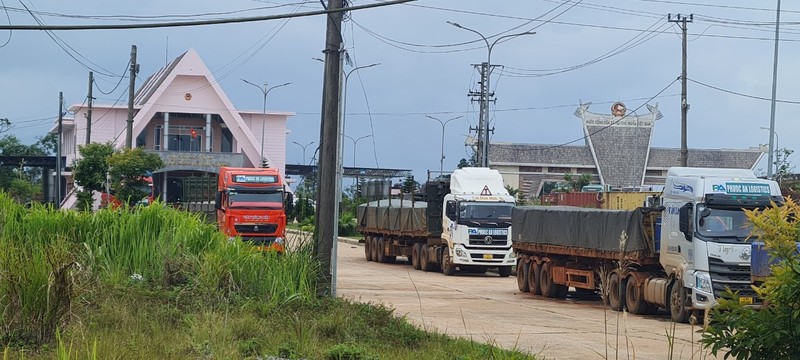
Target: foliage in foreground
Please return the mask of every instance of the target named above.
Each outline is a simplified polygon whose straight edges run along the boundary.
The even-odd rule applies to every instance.
[[[747,215],[754,225],[754,232],[765,244],[773,259],[780,259],[772,268],[772,273],[763,284],[755,289],[764,302],[763,308],[758,310],[739,304],[738,295],[730,294],[729,299],[723,299],[710,315],[710,321],[702,340],[716,354],[721,351],[727,351],[723,358],[732,357],[738,359],[796,359],[800,358],[800,315],[800,257],[797,253],[796,243],[800,238],[800,205],[788,198],[785,206],[768,208],[762,211],[748,211]]]

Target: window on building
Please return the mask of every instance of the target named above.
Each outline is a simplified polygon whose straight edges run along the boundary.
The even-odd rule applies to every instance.
[[[162,128],[164,128],[160,125],[156,125],[154,129],[154,150],[161,150],[162,134]]]

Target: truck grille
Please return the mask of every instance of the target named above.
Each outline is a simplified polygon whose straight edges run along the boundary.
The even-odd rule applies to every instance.
[[[274,233],[277,229],[277,224],[260,224],[258,225],[235,225],[235,229],[237,233],[244,234],[261,233],[266,234],[270,234]]]
[[[750,266],[745,266],[726,264],[720,259],[709,258],[709,271],[711,278],[715,298],[721,298],[728,288],[733,292],[738,292],[740,297],[752,297],[755,303],[760,303],[760,300],[755,292],[751,287]]]
[[[472,234],[474,235],[469,235],[469,245],[476,246],[499,246],[504,247],[508,245],[507,235],[494,235],[490,236],[484,235],[476,235]],[[491,238],[490,242],[487,238]]]

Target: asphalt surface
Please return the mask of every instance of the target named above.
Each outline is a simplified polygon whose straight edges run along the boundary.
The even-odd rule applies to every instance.
[[[366,303],[382,303],[396,309],[396,313],[424,329],[492,344],[509,349],[513,348],[552,359],[670,359],[670,348],[667,333],[674,333],[673,359],[714,359],[701,353],[699,342],[701,335],[699,327],[686,324],[673,324],[663,310],[659,315],[640,316],[605,310],[595,295],[581,295],[571,291],[566,300],[546,299],[518,291],[515,277],[501,278],[495,273],[477,274],[460,274],[448,277],[440,273],[416,271],[400,256],[395,264],[383,264],[365,261],[363,246],[353,240],[341,239],[338,249],[337,276],[337,295]]]

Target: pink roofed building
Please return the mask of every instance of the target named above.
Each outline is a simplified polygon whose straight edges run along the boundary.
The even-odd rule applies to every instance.
[[[185,202],[191,198],[198,200],[197,194],[208,194],[208,188],[216,188],[216,175],[220,166],[246,167],[261,167],[263,162],[285,174],[287,119],[295,113],[272,111],[242,111],[236,109],[194,49],[190,49],[148,78],[136,92],[134,104],[133,131],[133,145],[160,155],[166,166],[152,175],[155,193],[167,202]],[[116,148],[125,148],[128,107],[126,97],[114,104],[93,104],[90,143],[112,142]],[[87,144],[88,110],[85,103],[71,106],[69,110],[75,117],[63,119],[62,153],[68,165],[79,156],[77,146]],[[65,172],[63,181],[66,185],[62,207],[73,207],[77,201],[71,172]],[[51,131],[57,132],[57,126]]]

